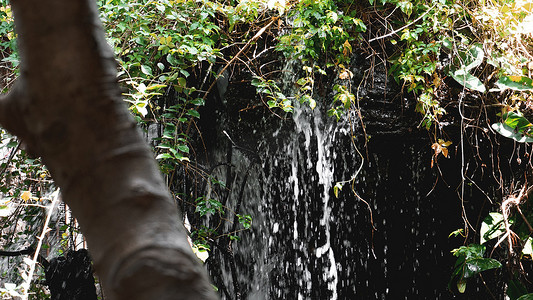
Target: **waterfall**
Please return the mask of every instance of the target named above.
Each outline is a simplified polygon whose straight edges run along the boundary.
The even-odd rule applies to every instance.
[[[454,157],[439,160],[439,170],[430,167],[431,150],[427,132],[416,129],[419,119],[414,112],[412,100],[398,98],[399,88],[388,82],[385,71],[381,68],[359,92],[363,122],[353,115],[354,124],[327,116],[326,112],[331,99],[331,94],[322,95],[315,110],[298,103],[294,112],[280,119],[265,109],[242,110],[252,103],[262,107],[254,88],[236,81],[228,84],[224,105],[202,113],[202,119],[208,159],[200,163],[211,167],[226,163],[215,168],[213,174],[231,186],[226,205],[234,211],[239,198],[243,201],[237,213],[251,214],[253,221],[252,229],[238,234],[242,240],[232,243],[238,274],[233,274],[225,256],[212,257],[220,263],[224,279],[222,284],[232,293],[236,279],[243,299],[446,299],[453,297],[447,287],[455,259],[448,251],[461,246],[462,240],[447,238],[451,232],[462,226],[461,207],[454,189],[458,185],[459,163]],[[354,86],[364,79],[364,68],[369,64],[362,58],[356,58],[352,67]],[[467,194],[472,204],[485,198],[473,186]],[[357,174],[353,182],[346,183],[336,198],[332,190],[336,182],[349,180]],[[368,203],[373,213],[372,224],[368,206],[361,199]],[[363,135],[361,123],[365,125],[368,136]],[[438,179],[440,171],[448,181]],[[288,83],[295,80],[284,78]]]
[[[217,126],[227,134],[228,138],[220,135],[210,154],[212,165],[228,160],[228,147],[231,147],[231,162],[235,176],[235,185],[229,199],[238,199],[238,187],[246,176],[242,212],[251,214],[253,218],[253,229],[242,234],[242,240],[235,244],[236,255],[253,270],[242,273],[240,282],[248,282],[247,299],[339,299],[337,288],[339,283],[338,266],[342,263],[337,260],[332,244],[337,244],[330,224],[337,221],[332,212],[332,202],[339,200],[334,198],[332,188],[335,183],[335,169],[353,169],[353,166],[335,165],[336,143],[343,139],[349,141],[348,131],[332,118],[327,117],[325,112],[326,104],[320,104],[315,110],[295,102],[296,110],[282,119],[266,114],[252,124],[248,124],[244,121],[233,123],[221,114]],[[235,103],[236,92],[228,91],[226,103]],[[287,64],[286,74],[293,77],[295,64]],[[227,179],[227,170],[218,168],[215,175]],[[259,160],[250,159],[249,152],[255,152]],[[290,78],[285,78],[284,82],[291,82]],[[226,278],[232,277],[227,273]]]

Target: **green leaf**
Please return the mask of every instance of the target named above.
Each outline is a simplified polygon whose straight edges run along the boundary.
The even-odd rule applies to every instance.
[[[518,300],[533,300],[533,293],[529,293],[531,294],[527,294],[522,296],[517,299]]]
[[[164,88],[168,85],[162,84],[155,84],[148,86],[146,89],[146,91],[158,89]]]
[[[496,212],[491,212],[484,220],[481,226],[480,233],[480,244],[484,244],[486,242],[490,240],[498,237],[505,232],[505,228],[503,222],[503,214]]]
[[[195,110],[191,109],[187,111],[187,113],[188,115],[193,117],[200,118],[200,114]]]
[[[502,266],[500,262],[494,259],[488,258],[473,258],[475,259],[470,259],[466,260],[465,264],[464,273],[464,278],[469,278],[483,271],[485,271],[491,269],[499,268]]]
[[[315,100],[313,98],[309,98],[308,100],[310,108],[311,108],[313,111],[315,107],[316,109],[316,105],[317,105]]]
[[[464,293],[466,289],[466,280],[462,279],[464,280],[460,280],[457,282],[457,286],[459,293]]]
[[[464,229],[458,229],[454,231],[449,234],[448,238],[449,238],[453,235],[455,237],[459,235],[465,236],[464,235]]]
[[[11,148],[13,148],[17,146],[18,145],[18,141],[16,140],[11,140],[6,146],[6,147]]]
[[[469,72],[469,71],[478,66],[483,62],[484,56],[483,48],[481,44],[478,43],[473,45],[466,51],[460,52],[454,59],[452,64],[449,69],[449,74],[459,83],[467,88],[481,92],[485,92],[486,88],[480,80]]]
[[[522,116],[522,114],[518,112],[513,112],[511,111],[506,113],[501,117],[504,119],[504,123],[508,126],[514,129],[515,132],[523,133],[528,128],[533,126],[526,118]]]
[[[298,79],[296,83],[301,86],[304,86],[308,82],[307,78],[301,78],[299,79]]]
[[[184,88],[186,87],[186,79],[182,77],[181,77],[177,79],[178,83],[178,86]]]
[[[455,277],[458,280],[457,285],[458,289],[464,291],[466,287],[466,279],[474,276],[481,272],[491,269],[499,268],[503,265],[498,261],[490,258],[482,258],[486,249],[485,245],[473,244],[466,246],[462,246],[459,248],[452,250],[453,255],[457,257],[457,259],[451,279],[450,284]]]
[[[532,237],[529,237],[526,241],[526,242],[522,250],[522,254],[526,255],[530,255],[528,256],[533,257],[533,248],[532,241],[533,241]]]
[[[511,299],[509,300],[516,300],[528,293],[527,292],[527,290],[524,286],[519,280],[513,279],[512,281],[511,279],[507,285],[506,295]]]
[[[237,214],[239,223],[246,229],[247,229],[251,228],[252,222],[252,217],[249,215],[243,215]]]
[[[465,69],[464,68],[460,69],[455,69],[454,67],[450,67],[450,75],[459,83],[467,88],[478,91],[483,93],[487,90],[486,89],[482,82],[476,77],[471,74]]]
[[[10,210],[8,206],[2,205],[0,205],[0,217],[6,217],[10,215],[11,215],[12,211]]]
[[[205,103],[204,99],[200,98],[195,98],[197,99],[191,100],[191,104],[198,106],[202,106],[206,104]]]
[[[144,74],[152,76],[152,71],[151,67],[145,65],[141,65],[141,70],[143,74],[144,72]]]
[[[453,40],[448,37],[447,37],[442,40],[442,45],[446,48],[451,50],[453,47]]]
[[[497,87],[498,85],[499,90],[504,90],[509,89],[517,91],[533,91],[533,80],[530,78],[523,76],[503,76],[499,78],[499,79],[496,83]]]
[[[207,249],[203,247],[199,247],[198,245],[194,244],[191,247],[193,252],[201,261],[205,263],[206,260],[208,259],[209,255],[208,249]]]
[[[177,145],[176,148],[182,152],[187,153],[189,153],[189,147],[186,145]]]
[[[267,104],[269,107],[269,108],[273,108],[277,106],[277,102],[273,100],[269,100],[268,99]]]
[[[334,188],[334,194],[337,199],[339,196],[339,192],[342,190],[343,184],[339,182],[337,182],[334,187],[333,190]]]
[[[471,244],[467,246],[462,246],[459,248],[452,250],[452,254],[457,257],[463,257],[466,259],[483,257],[486,247],[483,245],[475,244]]]
[[[140,114],[144,117],[148,114],[148,111],[146,107],[146,102],[137,102],[136,104],[135,102],[135,107]]]
[[[462,55],[463,59],[461,62],[462,64],[462,68],[468,71],[478,66],[483,62],[484,54],[483,49],[483,45],[479,43],[475,43],[477,44],[472,45],[468,51]]]
[[[164,153],[157,155],[156,160],[165,159],[171,159],[175,158],[170,154],[168,153]]]
[[[366,25],[364,23],[361,19],[354,18],[353,21],[356,26],[356,30],[360,32],[365,32],[367,29]]]
[[[513,128],[508,126],[508,125],[501,123],[496,123],[491,126],[496,132],[505,137],[510,138],[518,142],[523,143],[527,142],[528,143],[533,142],[533,138],[528,136],[523,135],[522,133],[516,132],[515,132]]]
[[[170,54],[168,54],[166,58],[169,64],[173,66],[175,66],[179,64],[179,61]]]
[[[180,73],[186,77],[189,77],[190,75],[191,74],[187,71],[182,69],[181,68]]]

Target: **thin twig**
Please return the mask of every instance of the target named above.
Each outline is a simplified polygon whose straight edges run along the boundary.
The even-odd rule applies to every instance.
[[[49,230],[50,230],[48,226],[50,222],[52,214],[56,205],[59,200],[59,188],[54,193],[53,200],[49,207],[46,218],[41,235],[38,237],[38,241],[32,261],[29,266],[30,266],[30,270],[29,270],[27,279],[22,285],[22,300],[27,300],[31,281],[33,277],[33,274],[35,270],[35,266],[37,262],[39,257],[39,253],[44,239]]]
[[[218,73],[216,79],[218,79],[229,66],[246,50],[249,45],[260,37],[266,30],[269,27],[279,18],[277,17],[273,17],[271,21],[257,32],[239,51]],[[208,89],[205,93],[203,99],[204,100],[205,100],[217,81],[217,80],[214,80],[211,84]]]
[[[518,207],[522,199],[526,194],[524,194],[526,187],[524,186],[520,191],[518,195],[519,196],[510,196],[506,199],[508,200],[503,201],[501,206],[503,217],[506,232],[507,232],[508,245],[509,249],[508,250],[510,255],[514,254],[513,253],[513,246],[512,237],[513,237],[512,233],[513,233],[510,228],[509,219],[508,221],[511,206],[516,206]]]
[[[416,19],[412,21],[412,22],[405,25],[400,28],[382,36],[376,37],[369,40],[368,43],[370,43],[376,40],[384,39],[385,38],[393,35],[416,23],[432,10],[436,5],[435,3],[434,5]]]
[[[526,224],[531,234],[533,231],[533,227],[532,227],[527,219],[522,212],[519,206],[517,206],[517,210]]]
[[[5,165],[0,172],[0,176],[2,176],[7,169],[15,154],[19,149],[21,145],[21,144],[20,140],[17,144],[17,146],[11,151],[8,159],[5,164]]]

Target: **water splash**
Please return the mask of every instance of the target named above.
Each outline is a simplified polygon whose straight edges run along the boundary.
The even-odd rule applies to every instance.
[[[446,249],[453,249],[447,235],[461,223],[459,208],[453,204],[455,193],[441,182],[435,186],[434,170],[429,168],[430,154],[426,133],[415,134],[405,128],[412,128],[412,119],[402,116],[403,102],[385,101],[383,94],[396,95],[387,86],[383,75],[375,75],[374,88],[360,91],[365,97],[361,104],[367,131],[371,136],[367,156],[364,147],[367,137],[355,128],[355,134],[347,123],[327,117],[325,106],[329,99],[320,99],[314,110],[296,103],[296,111],[285,119],[279,119],[267,113],[260,118],[240,115],[230,120],[224,115],[216,124],[219,131],[226,130],[239,147],[234,148],[230,159],[237,183],[241,181],[245,173],[250,172],[244,193],[243,212],[251,214],[254,221],[251,231],[242,233],[242,241],[234,245],[241,269],[239,280],[245,287],[247,299],[388,299],[421,298],[444,299],[448,296],[447,285],[449,278],[448,266],[453,266],[453,259]],[[362,198],[367,200],[374,213],[374,221],[377,231],[372,231],[368,207],[353,194],[347,184],[336,199],[331,187],[337,182],[352,178],[357,174],[352,186]],[[224,162],[227,155],[227,140],[211,148],[213,161]],[[227,103],[249,103],[249,99],[234,98],[240,93],[229,85],[227,95]],[[261,158],[255,163],[238,149],[251,148]],[[364,155],[365,164],[361,171],[362,159],[353,149],[353,142]],[[283,74],[295,74],[294,67]],[[293,78],[285,78],[285,82],[295,82]],[[224,178],[224,171],[216,175]],[[428,196],[428,191],[434,187],[434,191]],[[439,167],[445,168],[444,160]]]

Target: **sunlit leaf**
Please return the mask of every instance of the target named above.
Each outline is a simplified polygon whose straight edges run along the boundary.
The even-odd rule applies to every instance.
[[[533,142],[533,138],[528,136],[526,136],[518,132],[515,132],[513,128],[508,126],[508,125],[501,123],[496,123],[491,126],[496,132],[505,137],[510,138],[518,142],[524,143],[526,142],[528,143]]]
[[[524,133],[528,131],[533,125],[519,112],[510,111],[510,112],[505,113],[502,117],[504,121],[504,125],[505,124],[510,127],[513,128],[514,132],[520,133]]]
[[[486,242],[490,240],[498,237],[505,232],[505,227],[503,223],[503,214],[496,212],[491,212],[483,221],[480,231],[480,244],[484,244]]]
[[[147,91],[152,90],[164,88],[168,85],[162,84],[154,84],[149,86],[146,89]]]
[[[502,266],[500,262],[494,259],[488,258],[475,258],[466,261],[466,266],[464,276],[465,278],[469,278],[483,271],[489,270],[490,269],[499,268]]]
[[[152,75],[152,71],[151,67],[145,65],[141,65],[141,69],[142,73],[147,74],[145,75],[150,75],[150,76]]]
[[[29,191],[23,191],[20,196],[21,199],[25,201],[27,201],[31,199],[32,197],[32,193]]]
[[[459,293],[464,293],[466,289],[466,280],[460,280],[457,282],[457,286]]]
[[[168,54],[166,58],[168,62],[169,63],[173,66],[175,66],[179,64],[179,61],[170,54]]]
[[[308,99],[310,108],[313,109],[315,108],[317,104],[315,100],[312,98],[310,98]]]
[[[205,262],[209,257],[209,251],[208,253],[207,249],[198,247],[198,246],[193,244],[191,247],[193,252],[201,261],[205,263]]]
[[[171,159],[174,157],[171,154],[167,153],[162,153],[158,155],[157,155],[156,159],[158,160],[163,159]]]
[[[530,255],[528,256],[533,257],[533,252],[532,239],[533,241],[532,237],[529,237],[526,241],[526,242],[522,250],[522,254],[526,255]]]
[[[496,86],[501,90],[509,89],[517,91],[533,91],[533,81],[531,78],[523,76],[503,76],[499,78],[500,79],[496,82]]]
[[[454,143],[451,141],[446,141],[444,142],[443,140],[439,140],[439,141],[443,147],[448,147]]]
[[[339,197],[339,193],[342,189],[343,185],[341,184],[343,183],[337,182],[334,187],[333,190],[334,188],[334,194],[337,199]]]
[[[478,66],[483,62],[484,56],[483,45],[478,43],[473,45],[472,45],[467,52],[462,55],[461,55],[463,59],[462,58],[461,65],[462,63],[462,68],[468,71]]]
[[[352,53],[352,47],[348,40],[346,40],[343,45],[343,55],[346,56],[347,56]]]
[[[12,210],[8,207],[10,206],[4,205],[0,205],[0,217],[6,217],[10,215],[11,215]]]
[[[144,117],[148,114],[147,106],[145,102],[139,102],[135,104],[135,107],[140,114]]]
[[[442,150],[441,148],[443,156],[447,158],[448,156],[448,149],[446,147],[442,147]]]
[[[339,79],[343,79],[343,80],[351,78],[350,77],[350,75],[348,70],[345,70],[339,74]]]
[[[453,234],[453,236],[457,236],[459,235],[464,236],[463,231],[465,230],[463,229],[458,229],[450,233],[448,237],[451,237]]]
[[[468,72],[467,70],[463,69],[458,69],[450,68],[450,75],[459,83],[465,87],[474,90],[485,93],[486,89],[484,85],[479,79]]]
[[[146,86],[144,83],[139,83],[137,87],[138,92],[141,94],[143,94],[146,90],[147,87]]]

